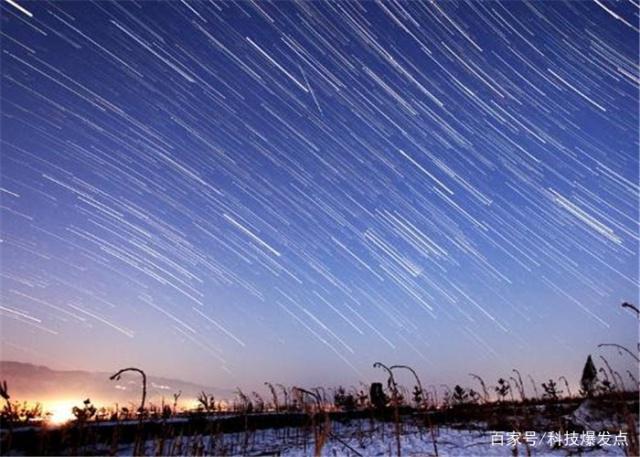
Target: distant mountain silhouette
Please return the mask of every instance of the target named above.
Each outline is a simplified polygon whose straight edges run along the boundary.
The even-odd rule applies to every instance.
[[[131,402],[138,404],[141,393],[141,378],[133,374],[125,374],[120,381],[110,381],[109,376],[114,373],[99,372],[54,370],[44,366],[12,361],[0,361],[0,378],[7,381],[12,401],[40,401],[46,403],[63,400],[68,401],[75,401],[79,404],[88,397],[97,405],[111,405],[118,403],[123,406]],[[159,404],[164,396],[166,404],[173,404],[173,394],[181,391],[180,404],[191,404],[201,391],[215,395],[216,399],[230,399],[234,395],[232,390],[209,387],[174,379],[157,377],[147,373],[148,401]]]

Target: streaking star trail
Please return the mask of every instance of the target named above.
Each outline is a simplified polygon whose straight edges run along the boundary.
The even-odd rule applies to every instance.
[[[7,0],[1,3],[2,121],[1,185],[2,227],[2,359],[108,371],[132,363],[152,372],[221,385],[262,385],[262,381],[332,383],[365,380],[375,359],[422,366],[432,381],[509,369],[517,362],[552,375],[580,371],[584,358],[599,342],[616,340],[635,347],[638,329],[618,305],[638,297],[638,2],[244,2],[24,2]]]

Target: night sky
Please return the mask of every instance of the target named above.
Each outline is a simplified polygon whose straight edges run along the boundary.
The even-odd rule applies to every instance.
[[[638,301],[638,1],[596,2],[421,2],[311,3],[223,2],[2,2],[2,125],[1,186],[2,224],[1,359],[27,361],[55,368],[111,371],[134,364],[151,373],[224,387],[261,386],[264,380],[309,386],[349,384],[383,378],[373,361],[414,365],[426,383],[471,383],[470,370],[494,380],[517,368],[541,381],[561,374],[576,382],[587,354],[603,355],[627,368],[616,351],[595,348],[599,342],[636,346],[638,321],[619,304]]]

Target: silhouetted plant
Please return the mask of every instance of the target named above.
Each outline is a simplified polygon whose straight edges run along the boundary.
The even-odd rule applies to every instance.
[[[247,397],[239,387],[236,392],[241,402],[241,411],[245,413],[251,413],[253,410],[253,405],[251,401],[248,396]]]
[[[544,397],[545,397],[554,401],[557,401],[562,391],[557,388],[557,383],[553,379],[549,379],[548,383],[542,383],[542,386],[545,392]]]
[[[177,412],[177,408],[178,400],[182,393],[181,391],[178,392],[173,394],[173,414],[176,414]]]
[[[597,371],[593,362],[591,355],[589,355],[584,366],[582,375],[580,383],[581,387],[580,394],[585,397],[589,398],[592,397],[596,387],[597,380]]]
[[[291,401],[291,409],[295,411],[302,409],[304,406],[304,395],[296,386],[292,386],[290,391]]]
[[[615,389],[616,388],[621,387],[617,385],[617,381],[616,377],[615,372],[610,365],[607,360],[604,356],[600,356],[601,361],[602,360],[606,367],[610,375],[610,379]]]
[[[341,408],[345,411],[353,411],[356,406],[356,400],[352,394],[346,392],[344,388],[340,386],[336,391],[334,395],[334,404],[337,408]]]
[[[28,423],[34,420],[43,418],[44,417],[41,403],[38,403],[31,405],[25,401],[21,403],[17,401],[13,401],[7,400],[0,414],[10,427],[15,423]]]
[[[605,395],[613,393],[615,391],[615,387],[614,383],[610,380],[608,375],[605,369],[601,367],[597,371],[603,374],[603,378],[600,382],[596,387],[596,391],[600,393]]]
[[[322,408],[322,401],[321,397],[319,393],[302,388],[294,386],[293,390],[299,398],[301,404],[304,404],[304,396],[306,395],[310,397],[314,400],[316,408],[315,409],[319,412]]]
[[[357,397],[357,402],[359,407],[363,408],[368,406],[369,402],[369,397],[367,393],[363,390],[359,390]]]
[[[509,383],[505,379],[501,378],[498,381],[498,385],[494,388],[497,395],[500,401],[504,401],[506,397],[511,391],[511,387]]]
[[[72,413],[76,419],[80,423],[85,423],[89,420],[94,417],[97,411],[96,407],[95,407],[88,398],[84,400],[82,407],[74,406],[72,409]]]
[[[425,400],[423,397],[423,393],[421,389],[416,384],[412,393],[412,399],[416,406],[416,408],[420,408],[425,402]]]
[[[452,396],[452,401],[454,405],[462,405],[468,402],[469,398],[469,395],[467,391],[459,385],[455,385]]]
[[[327,403],[327,398],[326,389],[323,387],[321,386],[313,388],[315,389],[313,390],[320,395],[322,400],[322,403],[325,404]]]
[[[264,410],[264,401],[260,395],[260,394],[254,391],[251,393],[255,400],[254,404],[255,408],[254,408],[256,412],[263,412]]]
[[[109,408],[102,406],[102,407],[98,408],[96,413],[95,416],[95,421],[100,421],[109,420],[109,419],[111,415],[111,411]]]
[[[619,387],[622,392],[626,391],[626,387],[624,383],[624,381],[621,375],[617,370],[613,370],[612,373],[615,379],[616,379],[616,383],[618,383]]]
[[[214,394],[208,395],[203,391],[198,395],[197,400],[199,404],[198,407],[206,412],[207,414],[215,412],[216,408],[215,403],[215,399]]]
[[[43,416],[43,411],[42,406],[39,402],[34,404],[35,405],[30,405],[25,401],[20,409],[19,417],[22,422],[28,423],[34,420],[41,419]]]
[[[284,385],[280,384],[276,384],[276,386],[280,388],[283,393],[284,399],[284,404],[285,410],[289,410],[288,392],[287,388]]]
[[[607,378],[601,381],[597,388],[597,389],[600,393],[605,394],[605,395],[610,394],[615,391],[615,388],[612,382]]]

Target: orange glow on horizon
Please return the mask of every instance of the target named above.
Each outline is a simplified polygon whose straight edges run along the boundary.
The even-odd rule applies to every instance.
[[[48,422],[54,425],[61,425],[74,419],[73,410],[72,412],[73,407],[77,405],[77,402],[70,400],[61,400],[48,403],[44,406],[44,411],[51,414],[48,417],[47,422]]]

